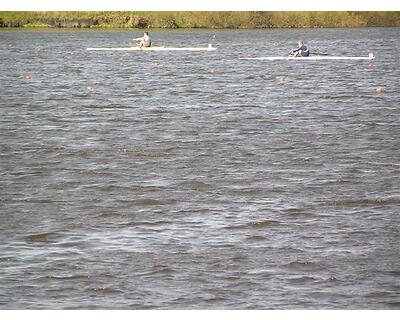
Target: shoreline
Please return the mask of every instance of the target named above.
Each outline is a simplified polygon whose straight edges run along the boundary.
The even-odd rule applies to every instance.
[[[277,11],[271,12],[223,12],[135,12],[125,11],[121,12],[115,11],[111,12],[61,12],[10,12],[0,11],[0,29],[7,28],[46,28],[63,29],[67,28],[78,29],[152,29],[218,29],[240,30],[255,29],[288,29],[311,28],[348,28],[371,27],[400,27],[400,12],[386,12],[382,11],[372,12],[350,12],[346,11],[334,12],[281,12]]]
[[[161,32],[166,31],[208,31],[212,30],[217,31],[264,31],[268,30],[272,31],[277,30],[292,30],[301,29],[305,30],[310,29],[327,29],[325,30],[334,29],[363,29],[396,28],[400,28],[400,26],[365,26],[343,27],[295,27],[291,28],[283,27],[261,28],[193,28],[176,28],[172,29],[168,28],[149,28],[145,29],[137,28],[130,28],[102,27],[93,28],[63,27],[59,27],[37,26],[33,27],[29,26],[30,27],[0,27],[0,31],[46,31],[53,32],[64,31],[89,32],[97,31],[134,32],[139,32],[143,33],[144,30],[153,31],[151,32],[157,31]]]

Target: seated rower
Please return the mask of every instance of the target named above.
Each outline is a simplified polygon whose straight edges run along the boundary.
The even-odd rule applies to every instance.
[[[134,39],[134,40],[139,42],[139,46],[140,48],[145,47],[151,47],[151,39],[148,34],[148,32],[144,32],[144,33],[143,37]]]
[[[298,41],[297,44],[298,44],[298,48],[292,49],[290,53],[292,56],[297,57],[308,57],[309,55],[309,50],[307,46],[305,45],[303,41]]]

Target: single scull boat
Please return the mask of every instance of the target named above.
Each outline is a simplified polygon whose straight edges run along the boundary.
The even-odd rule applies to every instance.
[[[115,48],[87,48],[88,51],[214,51],[218,48],[213,47],[210,43],[207,47],[167,47],[161,46],[141,47],[143,48],[137,47]]]
[[[284,60],[290,60],[309,61],[330,60],[371,60],[375,59],[375,57],[372,52],[366,57],[352,57],[330,56],[320,56],[298,57],[291,57],[293,56],[285,57],[242,57],[238,59],[245,60],[265,60],[269,61]]]

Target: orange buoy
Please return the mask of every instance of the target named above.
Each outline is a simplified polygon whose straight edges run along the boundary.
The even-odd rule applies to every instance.
[[[277,76],[276,79],[278,84],[285,84],[285,80],[284,76]]]
[[[375,92],[379,94],[384,92],[383,88],[379,87],[377,88],[376,88]]]
[[[25,74],[27,75],[24,75],[24,79],[27,80],[31,80],[32,78],[29,74]]]
[[[216,69],[215,68],[211,68],[209,72],[212,74],[215,74],[216,73]]]

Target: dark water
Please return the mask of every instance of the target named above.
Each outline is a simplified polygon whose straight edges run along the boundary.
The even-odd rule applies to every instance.
[[[86,52],[85,47],[120,47],[141,33],[117,31],[89,32],[65,31],[0,31],[0,309],[80,308],[170,309],[400,309],[400,188],[399,29],[358,29],[243,31],[152,31],[153,41],[170,46],[205,46],[213,34],[217,52]],[[373,63],[356,61],[301,62],[297,61],[269,62],[240,61],[238,57],[246,55],[268,56],[285,55],[299,38],[307,40],[312,50],[342,56],[366,56],[370,48],[377,57]],[[380,94],[374,92],[379,86],[385,90]]]

